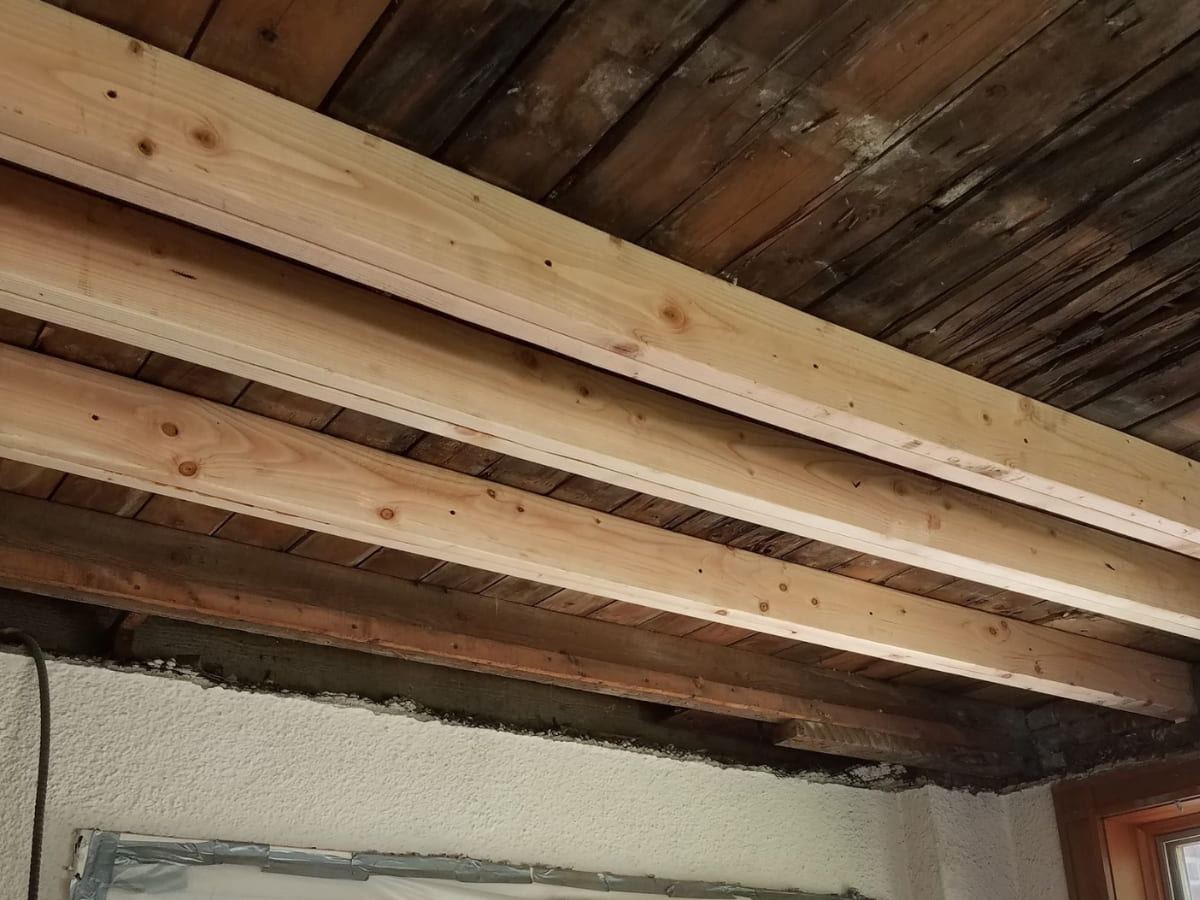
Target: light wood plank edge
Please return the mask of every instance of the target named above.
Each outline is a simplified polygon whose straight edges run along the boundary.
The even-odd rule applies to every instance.
[[[846,751],[843,755],[862,754],[864,758],[875,758],[881,755],[892,755],[902,759],[906,753],[920,752],[920,745],[912,746],[911,741],[885,734],[828,722],[794,720],[774,726],[773,741],[778,746],[822,752],[835,752],[830,747]],[[993,771],[997,763],[994,753],[967,746],[955,748],[958,763],[977,771]]]
[[[772,723],[802,719],[845,730],[845,745],[827,737],[813,747],[823,752],[953,771],[993,774],[1023,770],[1032,754],[1023,719],[1010,710],[876,683],[723,647],[707,647],[679,638],[445,590],[30,498],[0,494],[0,585],[15,590],[316,643]],[[860,703],[858,707],[822,698],[821,694]]]
[[[0,413],[0,455],[261,517],[633,603],[859,653],[1169,719],[1189,718],[1196,710],[1190,667],[1185,663],[787,563],[519,491],[131,380],[11,347],[0,347],[0,377],[8,401]]]
[[[1200,556],[1200,471],[1186,458],[859,336],[629,245],[376,138],[34,0],[3,0],[0,61],[7,101],[0,109],[0,154],[11,161],[130,200],[603,367],[787,429],[1178,551]]]
[[[911,473],[763,426],[540,352],[276,259],[39,178],[0,166],[0,306],[227,371],[417,427],[681,502],[869,553],[1200,639],[1199,561]]]

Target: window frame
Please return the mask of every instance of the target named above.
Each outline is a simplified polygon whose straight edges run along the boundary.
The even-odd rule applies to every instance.
[[[1181,875],[1189,881],[1193,880],[1187,877],[1186,872],[1180,873],[1173,860],[1175,847],[1179,845],[1200,845],[1200,816],[1194,816],[1195,821],[1191,827],[1159,836],[1156,841],[1166,900],[1192,900],[1190,887],[1178,884],[1176,876]]]
[[[1200,826],[1200,753],[1177,759],[1119,769],[1084,778],[1058,783],[1053,792],[1070,900],[1169,900],[1157,841],[1159,836]]]

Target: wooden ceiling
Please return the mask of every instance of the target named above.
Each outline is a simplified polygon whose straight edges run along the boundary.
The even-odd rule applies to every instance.
[[[1165,2],[1030,0],[787,3],[768,0],[454,0],[214,0],[169,3],[87,0],[56,5],[404,146],[597,228],[831,322],[1200,460],[1200,403],[1195,164],[1200,128],[1200,6]],[[1200,661],[1200,642],[1145,626],[854,551],[466,443],[38,318],[0,311],[1,341],[455,471],[703,540],[1175,659]],[[1021,708],[1047,701],[1035,693],[549,585],[9,460],[0,460],[0,489],[433,586],[925,689]]]

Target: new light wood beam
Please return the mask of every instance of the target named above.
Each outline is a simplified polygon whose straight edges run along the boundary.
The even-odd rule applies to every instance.
[[[841,649],[1171,719],[1185,718],[1196,712],[1190,668],[1184,663],[819,571],[629,521],[399,457],[174,392],[11,347],[1,347],[0,370],[6,401],[0,412],[0,455],[287,523],[568,588]]]
[[[0,306],[148,348],[400,422],[699,507],[889,558],[1200,639],[1200,562],[771,429],[515,343],[300,267],[43,179],[0,166]]]
[[[217,626],[330,645],[772,723],[802,719],[822,729],[837,728],[844,741],[813,741],[819,751],[945,770],[995,774],[1020,770],[1030,751],[1023,719],[1017,711],[877,682],[724,647],[450,591],[34,499],[0,493],[0,585],[14,589]]]
[[[1200,470],[1185,458],[862,337],[632,246],[347,126],[35,0],[0,0],[0,155],[17,163],[141,204],[542,346],[777,426],[1184,553],[1200,556]]]

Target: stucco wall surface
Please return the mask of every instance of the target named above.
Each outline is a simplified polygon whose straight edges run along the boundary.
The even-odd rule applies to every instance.
[[[495,860],[825,891],[855,888],[879,900],[1065,900],[1049,793],[1042,789],[1003,797],[924,789],[894,795],[605,747],[428,721],[376,707],[205,687],[187,680],[52,661],[53,745],[42,897],[64,899],[73,830],[92,827],[180,837],[213,837],[332,849],[461,854]],[[32,666],[19,654],[0,655],[0,898],[23,897],[36,739],[36,698]]]

